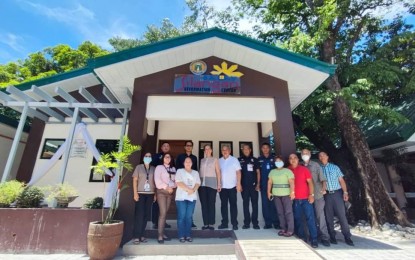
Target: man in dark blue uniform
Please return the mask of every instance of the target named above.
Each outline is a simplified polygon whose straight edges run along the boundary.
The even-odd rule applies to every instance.
[[[155,166],[156,167],[163,164],[162,158],[164,154],[169,152],[170,150],[170,146],[168,142],[162,142],[160,148],[161,152],[153,155],[151,165]],[[156,229],[158,228],[159,208],[157,201],[153,203],[152,210],[152,218],[153,228]],[[171,228],[171,225],[170,225],[166,223],[164,228]]]
[[[258,159],[252,156],[251,153],[252,151],[249,145],[243,145],[242,150],[243,155],[237,159],[240,161],[242,177],[241,178],[242,190],[241,195],[243,200],[244,222],[243,229],[249,229],[251,221],[254,229],[260,229],[258,222],[258,204],[260,185],[260,175]],[[249,207],[249,201],[252,205],[252,215],[250,214]]]
[[[264,229],[271,229],[273,224],[275,229],[279,228],[279,220],[278,220],[276,208],[273,202],[268,199],[267,194],[267,190],[268,176],[271,170],[275,168],[275,161],[273,157],[270,153],[270,149],[271,147],[269,143],[263,143],[261,146],[262,155],[258,158],[260,167],[260,181],[261,179],[260,185],[262,206],[262,210],[263,216],[265,223]]]

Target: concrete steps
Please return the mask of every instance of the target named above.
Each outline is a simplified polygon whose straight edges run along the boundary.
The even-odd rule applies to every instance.
[[[141,243],[138,245],[134,245],[131,241],[123,246],[122,253],[125,256],[129,256],[174,255],[235,255],[235,246],[234,239],[229,237],[221,238],[201,238],[195,237],[192,243],[188,242],[182,243],[176,238],[174,238],[170,241],[165,241],[164,244],[158,244],[157,239],[148,239],[148,243]]]

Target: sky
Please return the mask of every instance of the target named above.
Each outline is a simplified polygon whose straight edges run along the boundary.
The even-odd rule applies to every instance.
[[[164,18],[169,18],[174,25],[180,26],[185,16],[190,13],[184,0],[50,0],[0,0],[0,64],[26,58],[31,53],[59,44],[67,44],[74,48],[86,40],[96,43],[107,49],[112,49],[108,42],[111,37],[118,36],[125,38],[140,38],[149,24],[159,25]],[[230,4],[232,0],[207,0],[208,4],[219,10],[223,9]],[[411,20],[415,25],[415,18],[411,16]],[[242,22],[242,26],[250,24]]]

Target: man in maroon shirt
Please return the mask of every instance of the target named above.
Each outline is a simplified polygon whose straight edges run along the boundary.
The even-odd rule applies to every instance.
[[[294,217],[295,228],[295,232],[300,239],[306,240],[305,235],[303,223],[303,218],[305,215],[307,226],[309,230],[311,242],[311,246],[314,248],[318,248],[317,237],[317,229],[315,220],[314,215],[314,209],[312,204],[314,201],[314,188],[313,183],[312,176],[310,172],[306,166],[299,165],[299,159],[296,154],[289,154],[289,169],[294,173],[295,187],[295,198],[293,203]]]

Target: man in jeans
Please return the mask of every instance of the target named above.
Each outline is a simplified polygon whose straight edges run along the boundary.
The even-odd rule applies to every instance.
[[[305,166],[299,165],[299,160],[296,154],[289,154],[289,169],[294,173],[295,189],[295,198],[293,204],[294,217],[295,227],[295,231],[298,237],[306,241],[304,230],[303,221],[303,217],[305,216],[306,221],[309,232],[310,233],[311,245],[314,249],[318,247],[317,238],[317,229],[314,214],[314,209],[312,204],[314,203],[314,187],[312,177],[310,172]]]
[[[324,176],[322,169],[318,163],[310,160],[311,156],[311,152],[307,149],[303,149],[301,152],[301,157],[303,161],[302,165],[306,166],[309,170],[312,175],[313,182],[314,188],[314,207],[318,230],[319,235],[321,239],[321,243],[325,246],[330,246],[329,237],[324,210],[325,205],[325,201],[323,196],[326,192],[326,179]]]
[[[219,225],[218,229],[227,229],[229,220],[228,217],[228,201],[230,206],[231,223],[233,226],[233,230],[238,230],[237,211],[237,192],[242,192],[241,181],[241,167],[239,161],[234,157],[230,155],[231,151],[230,146],[223,146],[221,150],[223,156],[219,160],[222,182],[222,188],[220,192],[222,221],[221,225]]]

